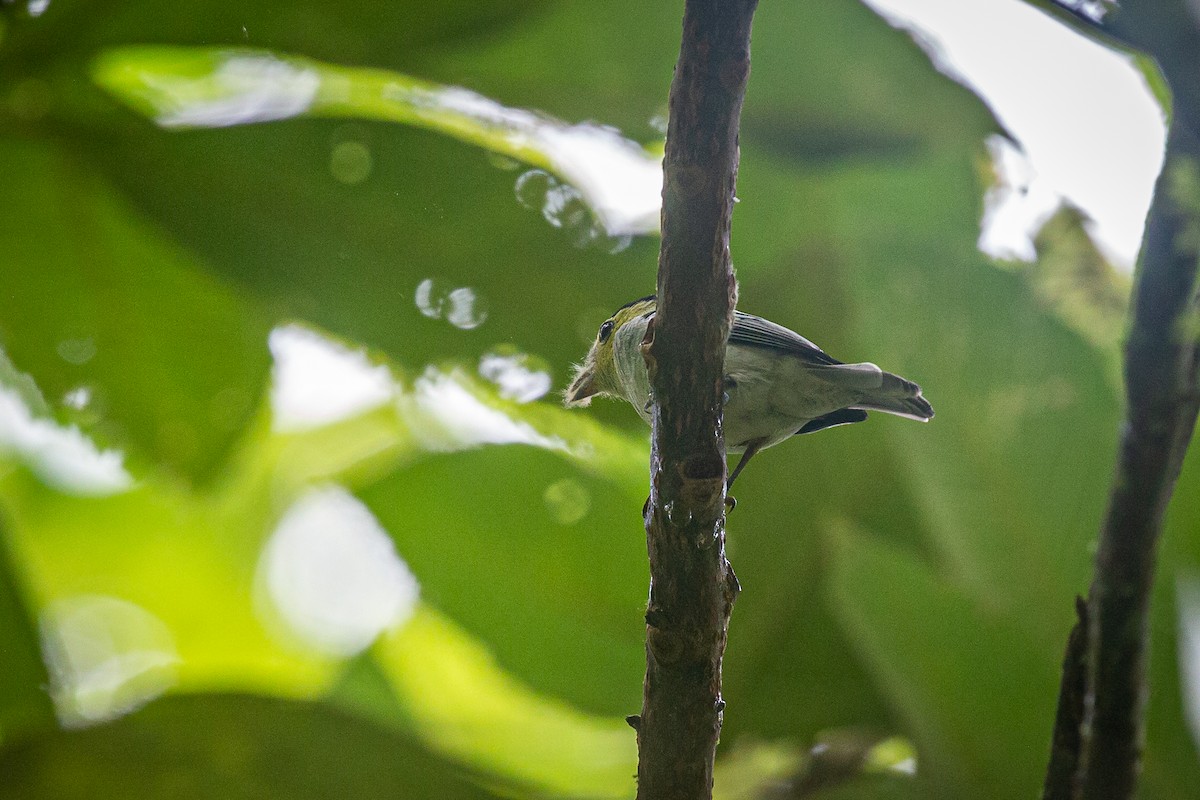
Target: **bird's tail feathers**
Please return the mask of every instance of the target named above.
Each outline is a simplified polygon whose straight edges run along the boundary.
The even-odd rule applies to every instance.
[[[877,391],[851,407],[856,409],[880,411],[919,421],[927,421],[935,415],[931,405],[922,395],[920,386],[899,376],[886,372],[882,372],[882,385]]]

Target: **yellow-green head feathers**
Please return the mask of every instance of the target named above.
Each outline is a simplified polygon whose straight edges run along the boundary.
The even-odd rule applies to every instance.
[[[643,317],[656,309],[656,298],[652,295],[630,302],[619,309],[601,325],[592,346],[582,364],[577,366],[572,381],[564,394],[567,405],[587,405],[594,395],[622,395],[622,387],[618,377],[614,348],[615,334],[629,322]]]

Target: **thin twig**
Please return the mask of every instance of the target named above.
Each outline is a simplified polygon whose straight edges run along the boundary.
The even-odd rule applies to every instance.
[[[730,329],[736,290],[728,248],[738,159],[738,125],[749,67],[749,28],[757,0],[686,0],[681,51],[671,89],[664,171],[662,235],[658,282],[658,311],[643,346],[655,396],[650,498],[645,511],[651,583],[647,620],[647,663],[642,712],[636,722],[639,749],[638,800],[711,797],[715,750],[722,721],[721,664],[737,581],[724,555],[725,456],[720,424],[725,343]]]

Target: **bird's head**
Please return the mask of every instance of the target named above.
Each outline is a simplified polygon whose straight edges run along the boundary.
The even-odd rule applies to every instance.
[[[618,378],[614,353],[615,334],[627,323],[656,310],[656,298],[652,295],[629,303],[619,309],[601,325],[594,342],[582,364],[577,366],[572,381],[564,393],[565,403],[570,406],[587,405],[592,397],[598,395],[619,395],[621,387]]]

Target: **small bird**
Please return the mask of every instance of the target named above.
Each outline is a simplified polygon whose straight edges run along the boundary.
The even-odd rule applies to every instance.
[[[918,385],[869,363],[842,364],[817,346],[791,330],[757,316],[735,311],[725,357],[725,394],[723,423],[727,452],[743,454],[728,480],[729,488],[755,453],[796,435],[866,420],[869,409],[921,421],[931,420],[935,413]],[[578,366],[564,395],[566,406],[586,406],[594,396],[610,396],[626,400],[649,424],[652,402],[649,378],[640,347],[656,308],[656,298],[652,295],[624,305],[603,323],[583,363]]]

